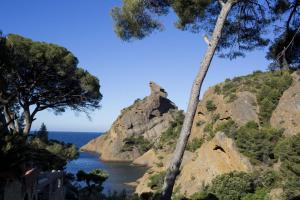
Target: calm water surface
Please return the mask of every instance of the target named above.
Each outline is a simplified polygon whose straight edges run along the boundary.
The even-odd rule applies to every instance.
[[[119,191],[126,190],[132,193],[133,188],[125,184],[126,183],[135,181],[139,178],[145,173],[146,169],[145,167],[135,166],[130,165],[130,163],[116,162],[104,162],[99,160],[97,155],[85,152],[81,152],[78,159],[72,161],[68,163],[66,167],[66,171],[76,174],[77,170],[83,170],[88,172],[98,168],[105,170],[109,173],[109,177],[104,184],[104,190],[107,194],[110,191],[116,191],[121,192]],[[83,132],[49,132],[49,138],[75,144],[79,148],[85,144],[92,139],[100,135],[99,133]]]

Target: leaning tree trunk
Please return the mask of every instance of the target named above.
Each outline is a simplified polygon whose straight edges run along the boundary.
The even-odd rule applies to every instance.
[[[220,39],[223,27],[227,17],[232,7],[236,0],[229,0],[225,3],[222,2],[224,1],[220,1],[222,8],[217,20],[210,43],[206,52],[199,71],[193,83],[188,106],[182,128],[176,147],[175,151],[165,178],[164,182],[163,191],[161,199],[164,200],[171,200],[172,193],[176,178],[179,173],[179,169],[182,161],[186,145],[188,141],[191,131],[193,121],[196,111],[199,100],[200,92],[201,87],[204,80],[213,57]]]

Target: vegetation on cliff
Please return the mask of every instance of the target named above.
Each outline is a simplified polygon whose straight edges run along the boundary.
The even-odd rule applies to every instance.
[[[243,199],[243,200],[255,198],[262,199],[270,199],[267,195],[273,187],[283,188],[283,199],[293,199],[300,196],[300,192],[299,188],[300,174],[299,172],[300,154],[299,148],[300,138],[299,134],[288,138],[282,137],[283,130],[277,130],[269,126],[265,127],[261,127],[254,122],[249,122],[243,126],[239,127],[237,125],[234,121],[230,120],[219,125],[214,131],[222,131],[230,137],[234,139],[239,151],[249,158],[253,165],[263,171],[256,171],[252,174],[248,174],[244,176],[234,177],[238,174],[233,173],[225,175],[222,175],[213,180],[208,190],[205,190],[192,196],[192,199],[207,199],[203,197],[204,194],[215,195],[216,199]],[[246,178],[246,182],[253,185],[252,189],[245,193],[244,190],[248,188],[243,183],[245,177],[251,177],[251,180]],[[279,172],[267,170],[268,166],[272,166],[275,164],[280,166]],[[239,189],[239,187],[233,184],[242,185],[244,186]],[[227,192],[227,191],[234,192],[231,194]],[[227,188],[222,188],[224,185]],[[232,189],[228,188],[232,186]],[[234,179],[230,178],[235,177]]]
[[[155,146],[159,149],[168,149],[166,148],[174,149],[181,130],[184,118],[184,116],[183,111],[179,111],[176,115],[174,121],[172,121],[168,129],[161,134],[158,144]]]
[[[153,145],[150,141],[146,139],[142,136],[134,137],[136,136],[130,136],[132,137],[128,137],[123,140],[124,145],[123,146],[121,150],[121,151],[125,152],[126,151],[133,151],[134,148],[137,148],[140,154],[142,154],[149,150]]]
[[[217,86],[215,89],[216,93],[224,95],[228,102],[234,101],[237,97],[237,92],[248,91],[255,94],[256,96],[259,108],[259,116],[260,124],[264,125],[268,124],[271,117],[272,113],[278,104],[280,98],[285,90],[291,86],[292,82],[292,78],[289,71],[276,71],[264,73],[257,71],[250,75],[239,77],[233,78],[232,80],[228,79],[222,84]]]

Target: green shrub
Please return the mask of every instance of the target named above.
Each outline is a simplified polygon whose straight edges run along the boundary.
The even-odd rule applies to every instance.
[[[246,194],[244,197],[243,196],[241,200],[271,200],[268,195],[268,192],[264,189],[259,189],[254,192],[256,193],[250,193]]]
[[[213,179],[211,185],[207,186],[201,191],[193,194],[190,198],[192,200],[208,200],[212,199],[229,200],[270,200],[268,196],[269,191],[273,188],[278,186],[275,182],[281,182],[276,172],[269,170],[264,171],[256,171],[250,174],[243,172],[239,172],[235,171],[220,175],[219,175]],[[294,181],[293,185],[288,188],[296,188],[297,184],[296,185]]]
[[[219,198],[217,199],[228,200],[239,200],[248,193],[253,193],[255,190],[255,186],[254,186],[252,177],[248,174],[244,172],[234,172],[236,171],[217,176],[212,182],[211,186],[209,190],[209,191],[214,194]]]
[[[60,141],[54,140],[49,140],[46,142],[36,137],[30,140],[29,143],[32,147],[38,149],[42,149],[46,150],[55,155],[60,157],[61,158],[67,160],[65,161],[69,161],[77,158],[79,154],[77,149],[75,145],[70,143],[65,143]]]
[[[204,132],[209,134],[210,138],[213,138],[214,136],[213,124],[212,123],[208,123],[204,128],[203,130]]]
[[[164,148],[166,146],[168,146],[174,148],[180,133],[182,126],[184,118],[184,116],[182,112],[179,112],[175,118],[175,120],[171,123],[169,128],[164,132],[162,134],[159,140],[158,147],[158,148]]]
[[[187,144],[186,150],[193,152],[194,152],[198,149],[200,148],[204,141],[204,139],[200,138],[194,138],[192,141]]]
[[[203,192],[197,192],[190,196],[192,197],[188,198],[191,200],[219,200],[219,198],[218,198],[213,194],[206,191],[201,191]]]
[[[164,171],[157,173],[149,177],[148,187],[149,187],[153,190],[161,191],[164,181],[164,176],[165,178],[166,172]]]
[[[252,174],[255,181],[255,185],[258,187],[267,189],[269,190],[278,186],[278,184],[281,180],[281,178],[278,173],[272,170],[262,170],[258,171],[254,171]]]
[[[283,182],[283,186],[285,199],[299,199],[300,197],[300,142],[300,134],[281,140],[276,146],[274,151],[275,153],[275,157],[279,159],[280,159],[281,162],[280,171],[284,181]]]
[[[284,195],[283,193],[284,199],[291,200],[296,200],[300,199],[300,178],[299,176],[297,177],[292,177],[285,179],[284,184],[283,182],[283,187]]]
[[[69,161],[77,158],[79,154],[78,155],[78,151],[75,145],[74,144],[66,143],[54,140],[50,140],[48,143],[47,145],[46,143],[45,149],[54,154],[60,156],[60,157]]]
[[[121,151],[125,152],[126,151],[131,151],[135,148],[139,149],[138,150],[141,154],[146,152],[147,151],[152,147],[152,143],[146,139],[142,136],[138,136],[138,137],[131,136],[131,137],[126,138],[123,140],[124,144]]]
[[[212,100],[208,100],[206,103],[206,106],[207,110],[211,112],[211,111],[215,111],[217,108],[213,101]]]
[[[271,128],[259,128],[255,122],[249,122],[244,126],[238,129],[236,136],[235,134],[236,143],[241,153],[249,157],[252,163],[255,164],[259,161],[267,164],[271,164],[274,160],[274,153],[273,151],[274,147],[282,135],[283,131],[282,130],[278,130]]]
[[[220,114],[218,112],[217,114],[213,114],[212,118],[212,122],[213,124],[217,122],[217,120],[221,119],[220,118]]]
[[[229,137],[235,139],[238,127],[236,123],[231,119],[227,121],[220,124],[216,127],[215,132],[223,132]]]
[[[221,87],[218,85],[217,84],[214,88],[214,92],[219,95],[221,94]]]

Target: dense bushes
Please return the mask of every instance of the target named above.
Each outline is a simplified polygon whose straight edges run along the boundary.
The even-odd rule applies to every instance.
[[[127,151],[131,151],[135,148],[137,148],[140,153],[142,154],[149,150],[152,146],[151,142],[146,139],[142,136],[138,136],[138,137],[131,136],[131,137],[126,138],[123,140],[124,144],[122,148],[123,153],[124,152]]]
[[[282,130],[278,130],[271,128],[259,128],[255,122],[248,122],[244,127],[239,128],[235,136],[236,143],[241,153],[245,155],[250,158],[250,159],[254,164],[257,160],[266,164],[271,164],[274,159],[274,153],[273,151],[274,147],[282,135],[283,131]]]
[[[300,176],[300,134],[284,139],[277,144],[274,151],[275,153],[275,157],[281,160],[281,165],[282,173],[287,177]]]
[[[285,193],[287,199],[291,199],[295,197],[296,197],[300,198],[300,144],[300,134],[284,139],[277,144],[274,151],[275,153],[275,158],[280,159],[281,165],[280,170],[281,168],[281,174],[284,180],[283,185],[283,186]]]
[[[218,176],[213,180],[210,188],[209,191],[214,194],[220,199],[225,200],[239,200],[248,193],[252,193],[256,190],[255,189],[254,183],[252,178],[249,174],[242,172],[232,172]]]
[[[269,189],[264,186],[260,181],[260,179],[256,179],[255,175],[260,173],[247,174],[249,173],[233,171],[225,174],[220,175],[213,179],[211,185],[207,187],[201,192],[196,193],[191,196],[191,200],[270,200],[268,196]]]
[[[242,196],[242,200],[271,200],[268,195],[268,192],[264,189],[259,189],[254,192],[256,193],[250,193],[246,194],[243,198]]]
[[[238,128],[235,122],[231,120],[219,125],[215,131],[221,131],[225,133],[229,137],[235,140],[236,144],[239,149],[239,151],[249,158],[252,163],[255,164],[262,162],[266,164],[271,164],[275,161],[274,152],[274,147],[281,137],[283,133],[283,130],[278,130],[273,128],[267,127],[260,127],[254,122],[249,122],[242,127]]]

